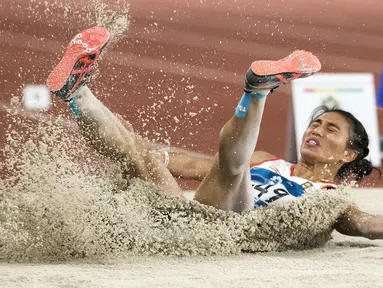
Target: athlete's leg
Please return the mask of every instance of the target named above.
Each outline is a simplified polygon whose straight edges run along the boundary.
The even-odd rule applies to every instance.
[[[120,163],[124,170],[128,173],[130,177],[138,177],[143,179],[150,180],[171,194],[180,195],[181,191],[177,183],[169,171],[164,164],[163,155],[160,151],[151,149],[149,141],[134,133],[130,126],[130,131],[126,128],[127,124],[122,122],[105,106],[96,98],[87,86],[83,86],[75,92],[76,97],[70,101],[74,101],[78,110],[77,120],[82,134],[91,146],[99,152],[116,162]]]
[[[90,76],[90,72],[98,57],[102,49],[106,45],[109,38],[109,33],[105,28],[95,27],[81,32],[72,39],[63,58],[50,75],[47,82],[49,88],[52,93],[65,101],[69,102],[69,106],[76,117],[82,132],[85,137],[97,151],[120,163],[125,170],[133,177],[139,177],[146,180],[150,180],[164,189],[168,193],[174,195],[181,195],[181,190],[176,182],[157,154],[150,152],[146,147],[147,142],[127,129],[117,117],[99,101],[85,85],[88,81]]]
[[[219,151],[215,157],[212,168],[199,187],[195,195],[195,199],[201,203],[213,206],[225,210],[230,210],[240,212],[253,208],[254,203],[249,172],[251,156],[255,149],[259,132],[260,125],[265,103],[266,96],[271,90],[276,88],[281,84],[297,78],[307,77],[320,70],[320,63],[318,59],[310,53],[302,51],[297,51],[283,59],[278,61],[258,61],[254,62],[248,71],[245,78],[245,92],[236,113],[224,126],[220,134],[219,143]]]
[[[251,102],[246,118],[241,119],[234,115],[224,126],[221,131],[219,139],[219,151],[215,157],[213,166],[199,187],[195,195],[195,200],[208,205],[214,206],[220,209],[240,212],[253,208],[253,196],[251,192],[251,186],[249,170],[251,156],[255,148],[264,107],[265,99],[258,99],[254,97]],[[261,92],[266,95],[269,91],[265,90]]]

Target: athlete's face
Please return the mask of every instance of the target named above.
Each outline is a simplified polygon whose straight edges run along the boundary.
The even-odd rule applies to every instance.
[[[341,114],[334,112],[329,112],[324,114],[323,114],[317,118],[312,122],[304,133],[300,150],[302,159],[309,164],[325,163],[326,164],[339,164],[352,161],[357,156],[355,151],[347,147],[350,133],[350,125],[347,119]]]

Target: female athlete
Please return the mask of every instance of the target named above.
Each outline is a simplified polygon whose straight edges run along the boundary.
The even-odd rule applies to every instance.
[[[164,189],[169,195],[181,195],[182,191],[173,177],[198,178],[202,180],[193,198],[203,204],[229,211],[244,212],[259,207],[277,204],[301,196],[310,189],[333,189],[340,180],[354,177],[358,180],[371,173],[373,167],[365,157],[369,154],[368,143],[368,136],[363,126],[351,113],[338,109],[324,109],[316,111],[304,135],[300,150],[301,160],[294,165],[267,153],[255,150],[265,103],[269,93],[280,85],[295,79],[308,77],[320,70],[321,64],[315,56],[306,51],[296,51],[285,58],[277,61],[254,61],[246,73],[244,93],[235,113],[222,129],[219,138],[219,152],[211,159],[186,156],[181,153],[171,153],[170,164],[166,167],[163,162],[163,152],[153,150],[149,142],[135,134],[131,127],[118,118],[96,98],[87,86],[92,68],[109,39],[109,32],[103,27],[94,27],[78,33],[71,41],[62,59],[49,76],[47,84],[52,93],[69,103],[69,107],[76,118],[84,136],[97,151],[119,163],[130,177],[139,177],[153,182]],[[350,205],[337,221],[334,228],[343,234],[366,237],[372,239],[383,239],[383,216],[371,215],[361,211],[355,205]]]

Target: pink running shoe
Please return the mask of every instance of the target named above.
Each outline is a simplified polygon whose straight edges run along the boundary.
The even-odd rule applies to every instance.
[[[321,64],[318,58],[309,52],[298,50],[288,56],[280,60],[274,61],[265,61],[267,60],[253,62],[247,72],[245,78],[245,92],[255,92],[260,89],[272,89],[278,88],[281,84],[285,84],[295,79],[308,77],[317,72],[321,69]]]
[[[62,59],[50,74],[47,80],[47,85],[51,93],[59,97],[65,101],[69,101],[73,97],[72,94],[79,88],[89,82],[91,70],[96,62],[103,48],[107,45],[110,35],[109,31],[102,27],[92,27],[77,34],[70,42]]]

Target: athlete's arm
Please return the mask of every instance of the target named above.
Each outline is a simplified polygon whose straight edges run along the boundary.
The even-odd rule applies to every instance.
[[[213,160],[213,156],[200,156],[194,155],[184,151],[170,151],[169,154],[169,161],[168,168],[173,176],[188,180],[197,180],[202,181],[207,174],[210,170],[212,166]]]
[[[186,151],[175,147],[171,147],[171,151],[168,152],[169,156],[169,162],[167,167],[172,175],[179,178],[189,180],[198,180],[202,181],[207,174],[210,170],[212,165],[212,157],[203,155],[195,155],[195,153]],[[158,151],[159,158],[164,155],[160,152],[161,148],[166,148],[150,141],[145,141],[145,138],[143,141],[146,149],[151,150]],[[127,121],[120,115],[116,113],[116,115],[124,126],[129,132],[134,132],[132,125]]]
[[[335,229],[339,232],[345,235],[352,236],[358,236],[367,238],[372,240],[377,239],[383,239],[383,216],[379,215],[373,215],[362,211],[356,206],[352,204],[345,212],[337,221],[335,225]]]
[[[186,151],[173,151],[169,153],[169,161],[168,168],[173,176],[188,180],[197,180],[202,181],[207,174],[210,170],[212,166],[213,161],[213,156],[204,156],[195,155],[191,154]],[[261,163],[261,162],[275,158],[276,157],[266,152],[260,151],[255,151],[252,156],[250,160],[250,166]]]
[[[202,181],[207,174],[210,170],[212,166],[213,162],[213,156],[202,156],[190,154],[185,151],[173,151],[169,153],[169,161],[168,168],[171,173],[174,177],[178,177],[183,179],[192,180],[197,180]],[[250,160],[250,166],[260,163],[267,160],[275,158],[276,157],[266,152],[260,151],[255,151],[252,156]]]

